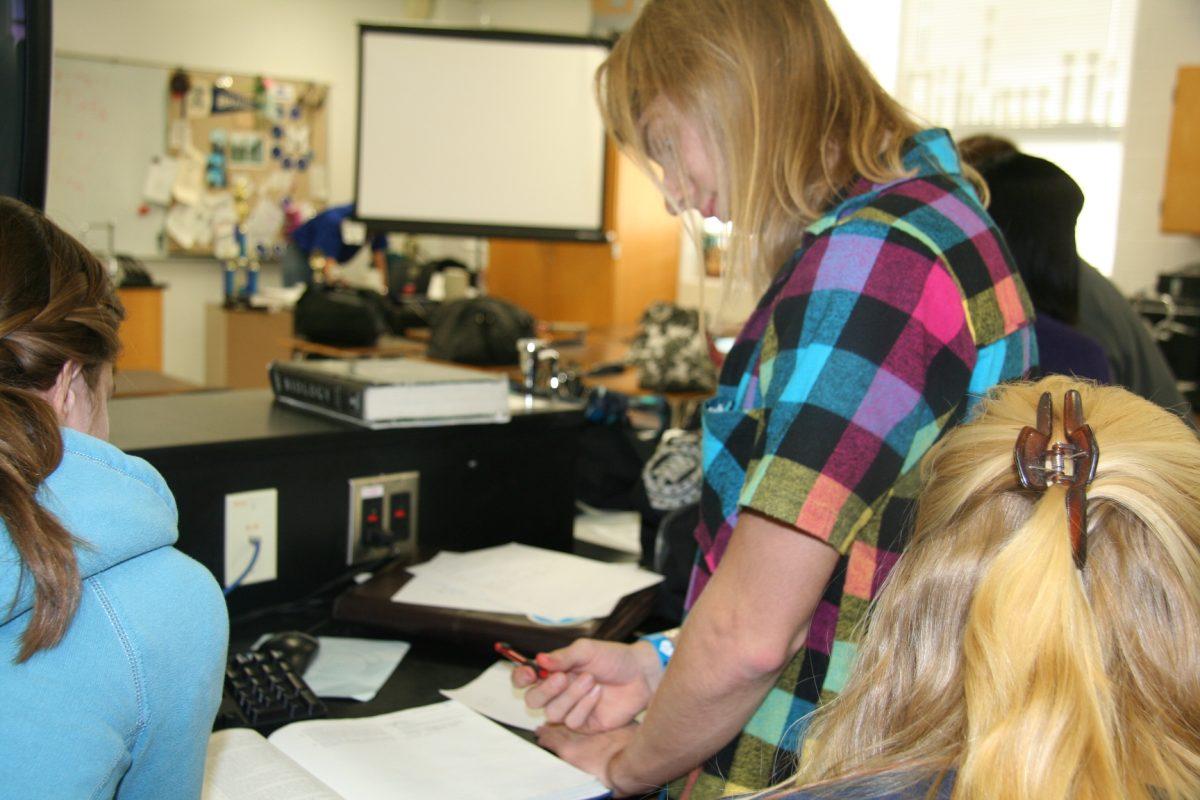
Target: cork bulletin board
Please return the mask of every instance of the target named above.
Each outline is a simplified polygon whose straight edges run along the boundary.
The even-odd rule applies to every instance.
[[[306,218],[323,208],[328,198],[327,85],[311,81],[178,69],[169,71],[164,87],[167,107],[166,160],[157,184],[156,200],[167,199],[164,227],[168,253],[235,258],[241,251],[238,232],[246,237],[246,255],[267,258],[280,256],[289,219]],[[154,184],[152,167],[146,186]]]
[[[147,258],[175,255],[233,257],[238,255],[233,225],[242,224],[247,231],[248,255],[271,258],[282,248],[285,227],[324,208],[328,193],[327,85],[308,80],[182,69],[188,88],[180,93],[176,66],[59,52],[54,59],[47,211],[51,218],[90,247]]]

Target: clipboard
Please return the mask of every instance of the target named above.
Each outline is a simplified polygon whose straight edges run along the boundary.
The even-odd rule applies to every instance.
[[[648,587],[623,597],[608,617],[562,626],[539,624],[523,616],[392,602],[391,598],[413,575],[407,571],[404,563],[396,562],[379,571],[373,578],[342,593],[334,602],[332,614],[334,619],[380,628],[405,635],[441,639],[457,645],[481,646],[488,650],[497,639],[509,642],[519,649],[536,652],[560,648],[581,637],[617,641],[626,639],[651,612],[658,585]]]

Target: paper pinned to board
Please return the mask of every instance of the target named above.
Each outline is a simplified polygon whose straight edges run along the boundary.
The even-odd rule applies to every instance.
[[[178,168],[177,160],[169,156],[155,156],[149,164],[143,184],[142,195],[145,200],[152,203],[165,206],[170,204],[172,189]]]
[[[202,156],[198,157],[193,148],[178,160],[178,168],[175,174],[171,189],[171,195],[177,202],[188,205],[196,205],[201,202],[204,186],[205,161]]]
[[[168,211],[165,221],[165,228],[168,235],[181,247],[185,249],[190,249],[195,246],[199,238],[204,235],[205,222],[199,211],[193,206],[180,204],[176,204]]]
[[[544,710],[528,708],[524,702],[524,691],[511,685],[512,664],[505,661],[497,661],[472,681],[457,689],[439,690],[443,696],[457,701],[477,712],[509,726],[531,731],[535,730],[546,722]]]
[[[414,576],[391,598],[395,602],[498,613],[521,614],[548,624],[572,622],[609,616],[623,597],[661,582],[662,576],[628,564],[608,563],[515,543],[464,553],[441,552],[432,560],[408,569]]]

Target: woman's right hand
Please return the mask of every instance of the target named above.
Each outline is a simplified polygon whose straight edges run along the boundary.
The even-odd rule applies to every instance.
[[[527,689],[524,702],[531,708],[543,708],[549,723],[562,724],[573,730],[585,733],[596,733],[613,730],[628,724],[647,707],[664,671],[656,651],[649,643],[640,641],[631,645],[585,639],[580,639],[565,648],[537,655],[536,663],[551,674],[539,682],[531,667],[517,667],[512,674],[513,686]]]

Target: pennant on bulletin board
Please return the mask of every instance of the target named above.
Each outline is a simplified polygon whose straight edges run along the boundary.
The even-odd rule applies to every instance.
[[[212,114],[216,114],[255,110],[254,100],[215,85],[212,90]]]

